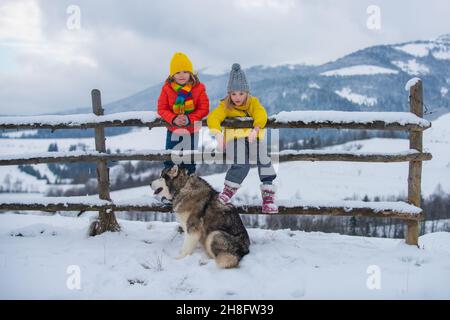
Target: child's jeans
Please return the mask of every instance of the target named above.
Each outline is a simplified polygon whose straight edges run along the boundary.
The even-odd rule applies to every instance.
[[[190,134],[189,133],[181,134],[167,130],[166,143],[166,150],[172,150],[177,144],[181,142],[181,138],[183,138],[183,146],[190,146],[190,150],[197,150],[198,142],[199,138],[198,137],[198,132]],[[176,163],[182,168],[186,168],[189,174],[195,173],[196,168],[196,164],[194,162],[188,163],[181,162],[180,164]],[[173,167],[175,163],[171,160],[166,160],[168,161],[164,161],[164,167],[167,168]],[[181,147],[179,146],[177,149]]]
[[[274,169],[270,158],[268,155],[267,145],[264,139],[262,140],[258,139],[251,144],[249,143],[248,138],[230,140],[226,145],[226,153],[227,161],[232,161],[233,164],[226,174],[225,180],[239,184],[241,184],[248,174],[249,171],[252,164],[256,164],[258,168],[258,172],[260,180],[263,184],[272,184],[272,182],[276,177],[276,173]]]

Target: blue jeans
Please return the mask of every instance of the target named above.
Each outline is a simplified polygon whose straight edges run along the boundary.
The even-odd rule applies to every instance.
[[[196,133],[180,135],[174,132],[167,130],[166,143],[166,150],[172,150],[177,144],[181,142],[181,138],[183,138],[186,144],[186,139],[190,139],[190,150],[197,150],[198,146],[198,132]],[[196,169],[196,165],[194,162],[190,163],[186,163],[182,162],[181,164],[177,164],[182,168],[186,168],[189,174],[195,173]],[[164,161],[164,167],[167,168],[174,166],[174,162],[171,160],[167,160],[169,161]]]
[[[267,153],[268,148],[265,140],[257,139],[253,144],[251,149],[248,138],[242,138],[240,139],[235,139],[228,142],[226,147],[227,159],[232,161],[232,164],[226,174],[225,180],[239,184],[241,184],[248,174],[252,163],[256,163],[260,180],[263,184],[272,184],[273,181],[277,176],[271,161]],[[243,148],[239,149],[238,146],[239,142]],[[267,156],[267,158],[260,158]],[[232,155],[229,155],[230,151]]]

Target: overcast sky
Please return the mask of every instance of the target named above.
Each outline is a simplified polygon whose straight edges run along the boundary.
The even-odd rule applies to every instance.
[[[168,76],[170,58],[177,51],[186,52],[193,62],[195,69],[214,74],[227,71],[233,62],[240,62],[245,68],[255,65],[274,65],[288,63],[320,64],[368,46],[417,40],[426,40],[450,32],[450,0],[398,0],[394,1],[338,0],[239,0],[140,1],[90,0],[0,0],[0,115],[26,115],[58,112],[90,105],[90,89],[101,88],[104,103],[125,97],[161,81]],[[374,11],[366,12],[371,4],[380,7],[380,29],[367,28],[367,20],[372,21]]]

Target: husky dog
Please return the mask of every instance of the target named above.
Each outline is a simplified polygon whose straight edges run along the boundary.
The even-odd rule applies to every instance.
[[[237,267],[242,257],[248,253],[250,243],[248,234],[236,209],[230,204],[224,205],[217,199],[218,193],[205,180],[194,174],[189,175],[186,169],[176,166],[165,168],[161,173],[161,178],[153,181],[151,187],[155,194],[168,199],[172,201],[173,210],[181,224],[184,232],[184,242],[180,254],[179,259],[191,254],[199,242],[203,246],[208,256],[215,259],[218,266],[224,268],[230,268]]]

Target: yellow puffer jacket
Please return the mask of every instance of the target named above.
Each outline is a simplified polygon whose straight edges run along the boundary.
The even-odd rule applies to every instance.
[[[221,124],[224,119],[236,117],[249,117],[253,118],[253,127],[257,126],[261,129],[258,133],[258,138],[263,139],[265,130],[261,130],[266,126],[268,116],[265,109],[256,97],[250,96],[247,100],[246,104],[242,106],[234,106],[228,109],[225,105],[225,101],[221,101],[217,107],[208,115],[207,121],[208,127],[212,133],[222,132]],[[230,129],[232,128],[225,127],[224,134],[226,142],[235,138],[242,138],[247,137],[252,129],[248,128]]]

